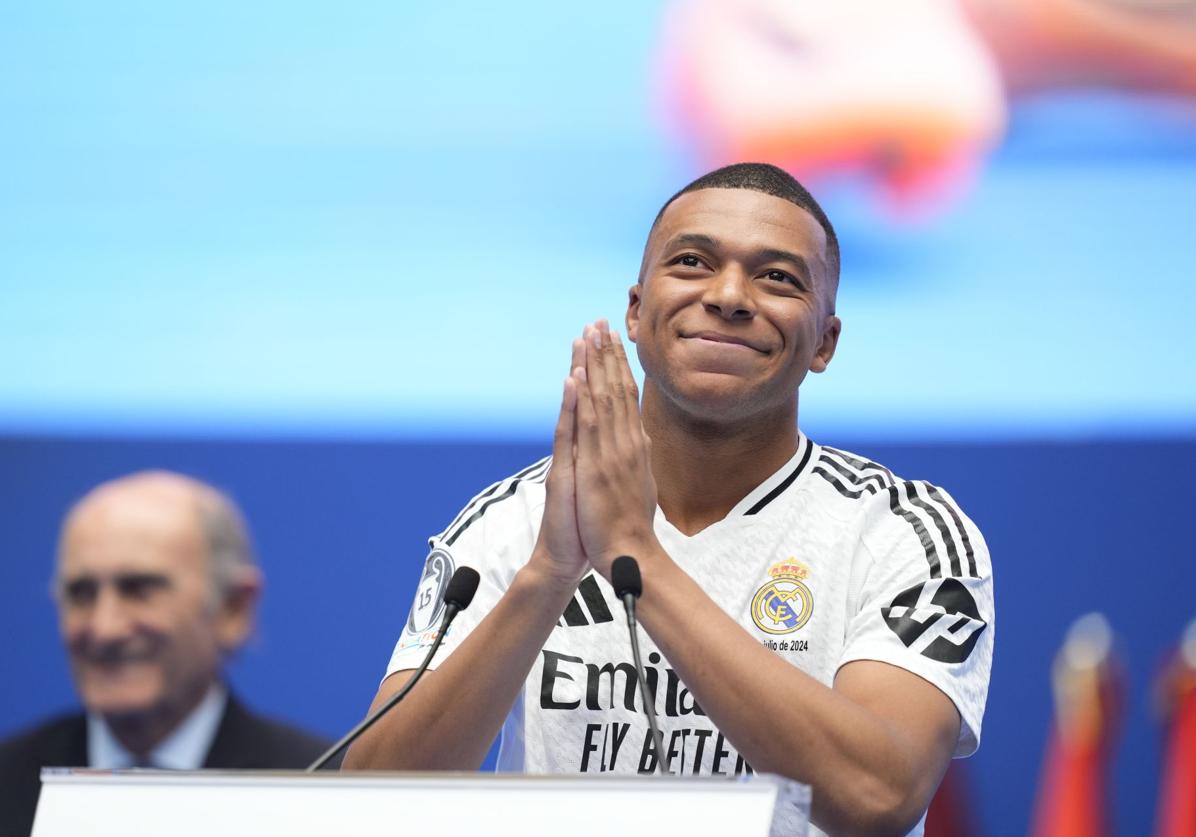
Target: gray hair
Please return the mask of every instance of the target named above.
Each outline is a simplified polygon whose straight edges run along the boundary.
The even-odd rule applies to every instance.
[[[200,492],[197,499],[199,527],[207,546],[209,575],[214,599],[219,600],[229,589],[240,574],[242,568],[256,566],[256,559],[243,516],[231,498],[222,492],[209,486],[205,486],[208,490]]]

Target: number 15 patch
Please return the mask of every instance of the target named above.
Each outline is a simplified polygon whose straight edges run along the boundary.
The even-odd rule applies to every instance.
[[[448,583],[454,572],[455,568],[453,560],[447,551],[437,548],[428,555],[412,608],[406,626],[406,631],[411,634],[419,634],[437,627],[444,610],[444,596]]]

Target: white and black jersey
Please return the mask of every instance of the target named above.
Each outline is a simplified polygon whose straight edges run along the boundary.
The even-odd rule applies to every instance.
[[[748,495],[722,520],[691,536],[683,535],[657,510],[654,531],[665,550],[741,627],[776,654],[830,687],[838,668],[853,660],[877,660],[907,669],[935,685],[953,701],[963,719],[955,755],[966,756],[978,747],[993,651],[993,587],[989,554],[980,532],[944,490],[924,482],[902,480],[883,467],[855,455],[815,444],[802,435],[795,456]],[[543,648],[504,727],[498,769],[543,773],[649,773],[655,769],[657,756],[640,703],[622,608],[606,581],[593,572],[585,576]],[[537,538],[550,460],[544,459],[476,496],[447,528],[434,538],[415,602],[387,672],[416,668],[436,635],[444,586],[456,567],[468,564],[482,578],[473,605],[458,617],[431,667],[451,653],[504,594],[517,570],[527,562]],[[647,677],[673,773],[687,775],[735,775],[752,769],[712,723],[647,636],[643,638]]]

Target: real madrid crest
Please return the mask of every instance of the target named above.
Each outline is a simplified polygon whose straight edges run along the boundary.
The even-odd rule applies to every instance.
[[[809,569],[794,559],[790,559],[774,564],[769,570],[770,580],[760,587],[752,598],[751,613],[754,622],[763,631],[776,635],[793,633],[805,625],[811,616],[813,608],[813,596],[804,581],[809,576]]]

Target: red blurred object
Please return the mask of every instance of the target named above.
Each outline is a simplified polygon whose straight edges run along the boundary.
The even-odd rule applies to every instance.
[[[1123,703],[1124,683],[1123,669],[1114,654],[1112,633],[1104,616],[1090,613],[1073,624],[1054,664],[1052,674],[1055,702],[1055,715],[1040,784],[1038,801],[1031,833],[1035,837],[1102,837],[1110,833],[1111,814],[1109,772]]]
[[[1162,686],[1163,709],[1168,719],[1163,769],[1161,781],[1156,834],[1160,837],[1191,837],[1196,834],[1196,620],[1187,629],[1179,652],[1163,677]]]
[[[1110,812],[1107,802],[1107,773],[1104,755],[1101,748],[1091,741],[1078,745],[1067,742],[1058,730],[1053,730],[1047,757],[1033,832],[1036,837],[1101,837],[1109,832],[1108,823]]]
[[[924,837],[977,837],[979,830],[967,771],[962,761],[952,761],[929,807],[925,825]]]

